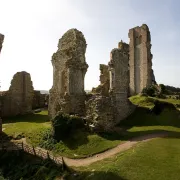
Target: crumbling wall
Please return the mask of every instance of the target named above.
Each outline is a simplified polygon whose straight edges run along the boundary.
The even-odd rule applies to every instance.
[[[128,45],[125,43],[121,42],[121,46],[118,47],[120,48],[116,48],[111,51],[111,58],[109,63],[110,75],[110,94],[113,101],[114,107],[116,113],[115,120],[116,124],[120,122],[120,121],[128,116],[133,110],[134,109],[132,104],[131,103],[128,98],[129,88],[129,62]]]
[[[0,54],[1,52],[2,46],[4,39],[4,35],[0,34]],[[1,98],[0,101],[0,134],[2,131],[2,125],[1,112],[1,105],[2,107],[1,102]]]
[[[99,132],[108,132],[113,131],[114,123],[115,125],[114,119],[114,115],[115,113],[113,103],[110,97],[108,97],[100,95],[92,95],[92,96],[86,103],[86,120],[90,125],[90,126],[94,131]]]
[[[4,35],[0,34],[0,52],[1,54],[2,45],[4,41]]]
[[[30,74],[24,71],[20,72],[17,72],[13,77],[9,91],[5,92],[3,96],[2,97],[2,117],[20,115],[30,113],[32,112],[32,105],[34,92],[32,83],[31,79]]]
[[[92,89],[92,93],[96,93],[100,94],[104,96],[108,96],[109,94],[109,73],[108,66],[103,64],[100,64],[100,85],[96,88],[94,88]]]
[[[45,107],[46,95],[47,94],[41,94],[41,92],[36,90],[34,92],[33,100],[33,104],[32,108],[35,109],[40,108],[44,108]]]
[[[140,28],[139,26],[129,30],[129,34],[130,42],[129,47],[130,45],[130,51],[129,53],[130,57],[129,61],[130,69],[130,94],[133,95],[138,94],[142,92],[143,88],[148,87],[152,85],[152,63],[151,44],[151,38],[149,29],[147,25],[143,24]]]
[[[84,83],[84,79],[88,66],[85,59],[86,46],[86,41],[82,33],[76,29],[70,29],[65,33],[59,41],[58,48],[57,52],[53,54],[52,58],[53,72],[53,85],[50,91],[49,100],[49,104],[48,109],[50,118],[54,118],[58,111],[63,111],[64,113],[73,114],[84,115],[85,111],[85,98]]]
[[[129,92],[129,45],[121,41],[118,45],[118,48],[112,49],[110,57],[110,61],[106,67],[106,71],[105,76],[100,76],[101,81],[101,85],[95,89],[93,94],[89,98],[86,103],[86,120],[90,123],[92,128],[97,131],[113,131],[115,126],[123,119],[132,113],[135,108],[131,103],[128,98]],[[107,82],[108,79],[108,88],[105,86],[103,86],[104,82]],[[106,94],[102,94],[102,92],[106,90]],[[100,90],[101,94],[100,92],[98,95],[97,90]]]

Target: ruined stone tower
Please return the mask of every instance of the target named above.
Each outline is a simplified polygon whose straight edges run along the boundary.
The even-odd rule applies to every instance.
[[[73,114],[84,115],[85,107],[85,98],[84,83],[84,79],[88,66],[85,59],[86,46],[87,46],[84,36],[81,32],[76,29],[70,29],[65,33],[59,41],[58,48],[57,52],[53,54],[52,58],[53,72],[53,85],[50,91],[49,102],[49,114],[50,118],[54,118],[58,111],[63,111],[64,113]]]
[[[132,105],[129,100],[128,98],[129,82],[129,45],[121,41],[119,44],[118,48],[116,48],[111,51],[111,55],[109,64],[110,78],[110,94],[112,98],[116,114],[116,115],[115,119],[117,123],[121,120],[128,116],[132,110]]]
[[[4,39],[4,35],[0,34],[0,54],[1,52],[2,46]]]
[[[30,74],[24,71],[20,72],[17,72],[13,77],[9,91],[5,92],[3,96],[2,107],[2,117],[20,115],[26,114],[32,112],[32,104],[33,100],[34,90],[32,83]]]
[[[130,76],[130,95],[134,95],[142,92],[143,88],[148,87],[152,84],[152,63],[151,44],[151,38],[149,29],[147,25],[143,24],[140,28],[139,26],[129,30],[129,36],[130,40],[129,49],[129,56]]]

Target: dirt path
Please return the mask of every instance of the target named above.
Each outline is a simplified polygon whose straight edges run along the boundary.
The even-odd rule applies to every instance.
[[[102,160],[106,158],[112,157],[114,155],[129,149],[135,146],[137,143],[146,142],[155,138],[169,137],[167,132],[161,132],[159,133],[151,134],[138,137],[132,139],[122,144],[119,144],[118,146],[101,153],[94,155],[91,157],[80,159],[72,159],[65,157],[63,157],[64,162],[68,165],[66,166],[72,166],[76,167],[83,166],[87,166],[95,162]],[[27,144],[26,139],[24,138],[20,140],[15,140],[11,142],[22,142],[23,140],[23,143]],[[45,154],[48,151],[42,148],[37,147],[37,148],[34,149],[41,149],[41,151],[44,151]],[[55,157],[61,160],[62,158],[62,156],[57,156]],[[51,154],[53,153],[49,152],[50,155],[53,155]]]
[[[65,163],[69,166],[79,167],[80,166],[87,166],[95,162],[102,160],[106,158],[108,158],[118,153],[122,152],[131,148],[137,144],[137,143],[142,142],[146,142],[155,138],[166,137],[169,135],[166,133],[157,133],[155,134],[145,135],[140,137],[134,138],[131,140],[119,145],[116,147],[108,150],[102,153],[97,154],[91,157],[86,158],[82,159],[72,159],[64,157],[63,158]]]

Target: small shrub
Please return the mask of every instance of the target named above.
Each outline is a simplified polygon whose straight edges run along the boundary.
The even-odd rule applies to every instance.
[[[147,88],[147,87],[142,90],[142,94],[145,95],[153,97],[156,96],[157,90],[155,86],[153,85],[151,86]]]
[[[72,130],[84,127],[84,124],[82,119],[76,116],[66,114],[59,112],[56,117],[52,120],[52,126],[53,130],[52,135],[53,133],[53,138],[58,141],[62,140],[68,137]]]

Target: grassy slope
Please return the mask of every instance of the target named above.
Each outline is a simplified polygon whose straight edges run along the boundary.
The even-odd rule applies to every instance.
[[[23,136],[27,137],[28,136],[32,133],[32,134],[45,129],[49,127],[50,127],[50,122],[48,122],[48,118],[47,113],[49,112],[45,111],[41,111],[43,112],[38,113],[31,115],[33,114],[28,115],[20,116],[9,118],[7,118],[3,119],[3,128],[5,128],[4,132],[10,136],[17,138],[18,136],[22,137]]]
[[[150,180],[154,179],[157,180],[162,180],[162,179],[166,180],[179,179],[180,165],[180,139],[176,138],[166,138],[160,139],[160,138],[148,142],[139,144],[135,147],[125,152],[113,157],[93,164],[87,167],[76,168],[77,172],[79,169],[79,177],[69,177],[69,179],[97,180],[101,179],[106,180],[112,180],[110,179],[117,180],[115,179],[122,180],[145,180],[143,179]]]
[[[138,108],[133,114],[124,121],[122,121],[119,125],[125,127],[126,131],[123,131],[120,135],[114,134],[109,135],[109,134],[100,135],[88,133],[82,130],[76,132],[69,138],[62,142],[53,145],[53,151],[57,154],[63,155],[74,158],[78,158],[87,156],[101,152],[110,148],[114,147],[123,141],[127,140],[130,138],[137,136],[156,132],[160,130],[164,130],[172,132],[179,132],[180,130],[179,111],[170,111],[166,110],[158,116],[147,113],[147,109],[143,107],[152,107],[154,99],[155,98],[134,96],[129,99],[135,104],[139,104],[138,105],[143,108]],[[38,145],[42,139],[42,132],[50,127],[50,123],[48,120],[47,111],[43,111],[37,114],[5,119],[4,122],[3,127],[6,128],[5,131],[8,135],[15,137],[19,136],[20,137],[25,136],[29,142],[34,145]],[[176,104],[180,103],[180,100],[166,100],[168,101],[172,101],[172,103]]]
[[[53,151],[55,154],[66,155],[64,156],[75,158],[84,157],[101,152],[108,149],[116,146],[121,142],[122,142],[120,138],[114,138],[114,140],[109,140],[96,134],[91,134],[87,132],[80,130],[81,131],[77,131],[69,138],[65,140],[67,141],[56,143],[58,144],[53,145]],[[42,111],[42,112],[34,114],[35,115],[27,115],[18,117],[8,118],[3,120],[3,128],[5,128],[4,132],[8,135],[13,137],[15,138],[19,138],[26,137],[28,142],[32,144],[33,145],[38,146],[39,144],[42,140],[42,132],[50,128],[50,123],[48,120],[47,111]]]

